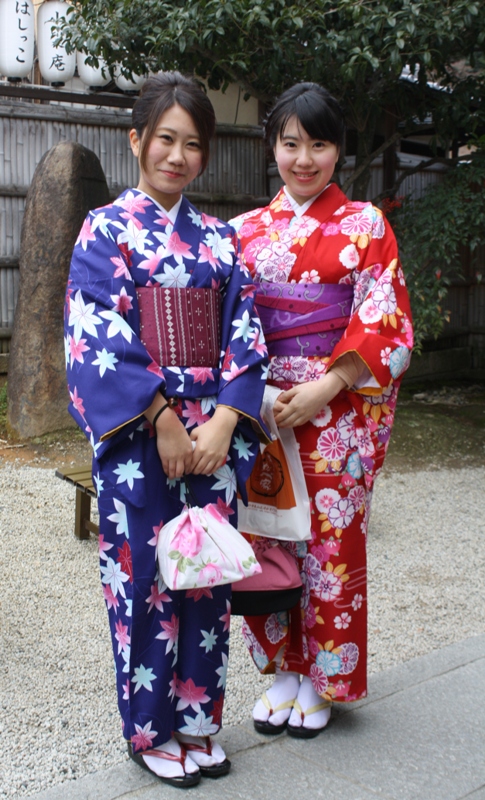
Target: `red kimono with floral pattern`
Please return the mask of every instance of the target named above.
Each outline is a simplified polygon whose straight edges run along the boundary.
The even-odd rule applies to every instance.
[[[311,541],[283,545],[297,557],[303,584],[302,603],[289,612],[245,618],[242,633],[259,670],[270,674],[281,656],[283,668],[309,676],[316,691],[327,700],[352,701],[366,696],[367,617],[366,598],[366,539],[373,483],[382,466],[390,436],[401,374],[408,366],[413,343],[410,307],[394,235],[380,210],[367,203],[349,201],[334,183],[318,196],[302,216],[297,216],[282,189],[268,207],[251,211],[232,221],[241,240],[243,259],[256,281],[271,281],[280,283],[345,284],[353,286],[353,301],[350,317],[340,340],[327,355],[278,355],[270,353],[269,383],[284,390],[299,383],[320,378],[344,353],[357,353],[367,367],[352,389],[342,391],[309,422],[295,429],[311,505]],[[274,540],[251,536],[255,551],[274,545]]]

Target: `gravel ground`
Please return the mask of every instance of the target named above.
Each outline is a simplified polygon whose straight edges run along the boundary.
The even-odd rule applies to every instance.
[[[112,765],[126,758],[117,713],[110,644],[98,576],[96,541],[79,542],[73,537],[74,489],[55,478],[52,470],[6,464],[0,470],[1,593],[0,598],[0,733],[4,744],[0,769],[0,799],[32,795],[50,786]],[[375,672],[485,631],[485,563],[479,560],[485,528],[485,467],[475,469],[423,471],[409,474],[384,474],[377,482],[369,536],[370,672]],[[253,703],[271,681],[258,675],[247,655],[234,620],[224,724],[237,724],[249,717]]]

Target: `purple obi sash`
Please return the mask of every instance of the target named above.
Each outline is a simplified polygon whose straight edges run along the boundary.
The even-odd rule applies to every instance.
[[[184,367],[203,366],[213,368],[218,366],[220,354],[221,324],[220,292],[214,289],[208,288],[143,287],[137,289],[140,317],[140,339],[153,359],[158,365],[168,367],[173,366]]]
[[[324,284],[303,283],[294,284],[265,282],[257,283],[256,307],[260,317],[270,356],[284,355],[301,356],[329,356],[337,343],[341,338],[348,324],[353,300],[353,286],[346,284]]]

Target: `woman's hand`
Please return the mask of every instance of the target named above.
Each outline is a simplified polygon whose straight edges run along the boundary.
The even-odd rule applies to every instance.
[[[344,380],[331,372],[316,381],[312,381],[295,386],[289,390],[280,394],[274,404],[273,411],[276,424],[282,428],[292,428],[302,425],[310,420],[342,390],[346,384]]]
[[[212,418],[203,424],[195,428],[190,435],[190,439],[197,444],[192,455],[192,461],[189,471],[195,474],[211,475],[225,463],[233,432],[238,420],[238,412],[224,406],[217,406]]]
[[[169,479],[181,478],[184,473],[189,472],[192,460],[192,444],[184,426],[180,421],[177,415],[171,408],[167,406],[157,418],[155,428],[157,449],[162,465],[163,470]],[[145,415],[152,424],[157,413],[168,401],[158,392]]]
[[[192,454],[193,450],[190,438],[185,428],[174,411],[168,408],[162,414],[157,421],[156,430],[158,454],[162,463],[162,468],[169,479],[179,478],[191,471]]]

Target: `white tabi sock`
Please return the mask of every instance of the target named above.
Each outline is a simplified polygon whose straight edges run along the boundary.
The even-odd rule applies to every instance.
[[[327,724],[331,715],[331,704],[320,710],[314,708],[326,703],[313,687],[309,677],[303,676],[298,693],[297,702],[291,712],[288,724],[293,727],[298,727],[302,726],[308,729],[315,730],[324,728]],[[301,713],[303,711],[303,720]]]
[[[198,737],[181,734],[177,732],[175,737],[184,745],[194,745],[199,746],[201,750],[187,748],[188,754],[193,761],[200,767],[208,767],[220,764],[225,761],[226,755],[221,746],[210,737]]]
[[[185,763],[185,772],[180,761],[172,761],[160,757],[141,754],[148,768],[158,776],[167,778],[184,777],[185,774],[190,774],[198,772],[198,767],[187,753]],[[182,751],[181,746],[175,738],[171,738],[169,741],[162,745],[152,749],[174,755],[180,756]]]
[[[298,694],[300,684],[299,680],[300,676],[294,672],[282,672],[277,666],[275,677],[273,684],[265,694],[268,702],[272,708],[270,710],[262,699],[258,700],[253,709],[252,715],[254,720],[264,722],[268,722],[272,725],[276,726],[284,724],[290,715],[291,711],[291,706],[277,711],[279,705],[294,701]],[[275,712],[271,714],[271,710]]]

